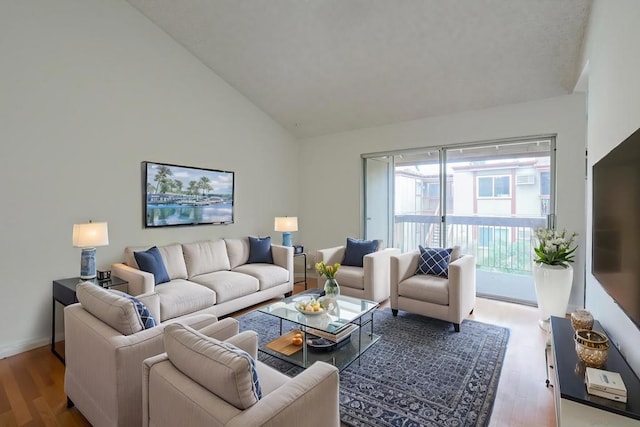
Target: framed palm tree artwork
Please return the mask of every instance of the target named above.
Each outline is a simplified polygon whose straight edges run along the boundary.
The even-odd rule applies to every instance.
[[[142,162],[144,227],[184,226],[210,224],[230,224],[234,222],[234,172],[196,167],[192,167],[146,161]]]

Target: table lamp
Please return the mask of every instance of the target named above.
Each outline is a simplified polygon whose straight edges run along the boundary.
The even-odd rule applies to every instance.
[[[94,223],[90,221],[89,223],[78,224],[74,224],[73,229],[73,246],[82,248],[81,258],[80,279],[92,279],[96,277],[96,246],[105,246],[109,244],[108,235],[108,227],[107,222],[102,222]]]
[[[275,217],[274,226],[274,230],[283,232],[283,239],[282,246],[292,246],[291,237],[291,231],[298,231],[298,221],[297,217]]]

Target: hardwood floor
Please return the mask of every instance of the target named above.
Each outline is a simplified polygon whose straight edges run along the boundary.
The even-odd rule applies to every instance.
[[[486,299],[478,298],[474,313],[470,318],[478,321],[500,325],[510,329],[510,337],[490,424],[493,427],[555,426],[553,388],[545,388],[546,373],[544,353],[546,336],[537,325],[537,312],[535,308]],[[64,391],[64,366],[46,346],[0,360],[0,427],[19,426],[88,426],[89,424],[76,408],[67,409]],[[249,308],[233,315],[238,316],[254,308]],[[296,293],[304,289],[302,285],[296,285]],[[315,280],[309,279],[310,287],[315,286]],[[384,302],[380,308],[388,307],[390,303]]]

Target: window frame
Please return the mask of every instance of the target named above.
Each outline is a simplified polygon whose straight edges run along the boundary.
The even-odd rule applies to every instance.
[[[513,194],[512,187],[512,182],[511,175],[507,174],[500,174],[496,175],[480,175],[476,176],[476,198],[485,200],[490,199],[502,199],[504,200],[511,199]],[[508,195],[496,195],[496,178],[507,178],[508,186]],[[480,195],[480,179],[491,179],[491,190],[492,194],[489,196],[484,196]]]

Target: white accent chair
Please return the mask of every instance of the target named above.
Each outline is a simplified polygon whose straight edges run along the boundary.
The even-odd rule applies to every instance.
[[[204,337],[187,328],[174,325],[165,330],[165,341],[166,353],[145,360],[143,382],[143,427],[206,426],[221,426],[336,427],[340,425],[339,414],[339,375],[337,367],[318,361],[292,379],[257,360],[258,337],[255,331],[246,331],[226,339],[224,343]],[[249,354],[254,359],[250,363],[234,349],[230,351],[227,344],[231,344]],[[257,397],[256,375],[262,391],[262,398]]]
[[[420,254],[418,250],[397,255],[391,256],[390,263],[391,276],[390,281],[391,288],[390,305],[394,316],[401,310],[442,320],[452,322],[456,332],[459,332],[461,323],[474,309],[476,298],[476,280],[475,257],[471,255],[460,255],[460,248],[456,246],[452,250],[449,266],[448,278],[424,274],[416,274],[420,259]]]
[[[390,265],[390,256],[400,254],[400,250],[396,248],[386,248],[364,256],[363,261],[363,267],[341,265],[336,275],[336,279],[340,287],[340,294],[378,302],[386,301],[390,295],[389,271]],[[342,264],[345,257],[346,245],[317,250],[316,262],[324,261],[327,265],[337,263]],[[317,287],[321,288],[325,285],[323,279],[319,278]]]

